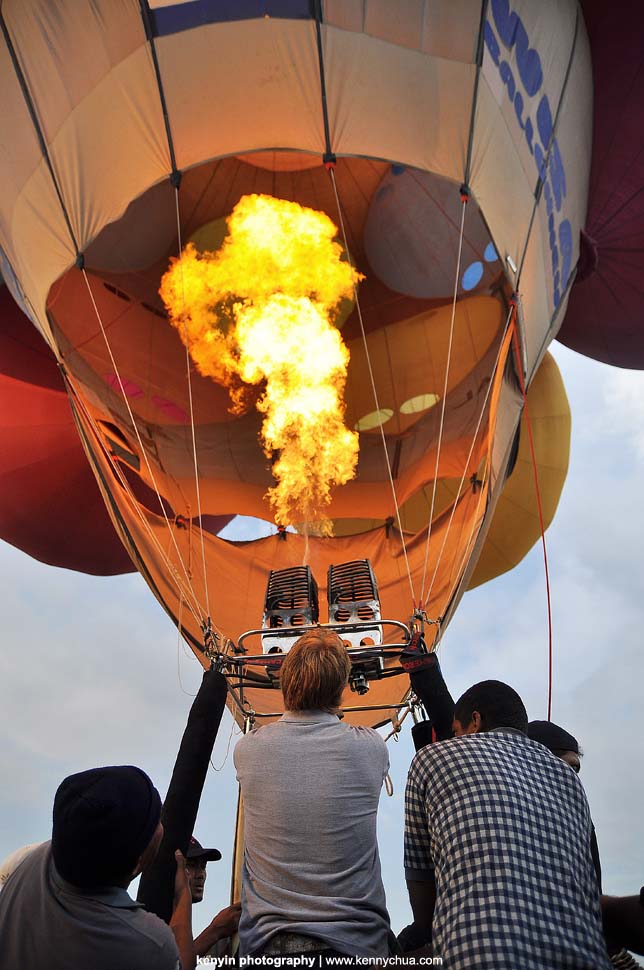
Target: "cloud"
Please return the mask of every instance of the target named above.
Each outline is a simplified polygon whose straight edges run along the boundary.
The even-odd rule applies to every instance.
[[[640,463],[644,463],[644,381],[640,372],[612,368],[607,368],[602,380],[602,400],[605,416],[605,429],[607,433],[622,435],[632,442],[635,456]]]

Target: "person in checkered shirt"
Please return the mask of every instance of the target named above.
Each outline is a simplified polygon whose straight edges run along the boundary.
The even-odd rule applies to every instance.
[[[584,790],[573,771],[545,747],[527,738],[527,712],[517,692],[499,681],[485,681],[470,688],[455,704],[453,738],[421,748],[410,766],[405,799],[405,871],[415,926],[432,940],[434,952],[450,970],[611,970],[602,931],[598,886],[589,847],[591,820]]]

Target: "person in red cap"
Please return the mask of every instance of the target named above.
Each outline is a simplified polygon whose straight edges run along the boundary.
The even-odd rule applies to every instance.
[[[235,903],[219,912],[210,923],[194,941],[195,953],[198,958],[209,956],[219,956],[226,950],[229,939],[237,932],[241,911],[241,903]],[[193,905],[203,900],[207,873],[206,868],[208,862],[218,861],[223,857],[217,848],[204,848],[193,835],[190,839],[186,853],[186,867]]]
[[[213,848],[204,848],[193,835],[190,839],[186,853],[186,866],[191,892],[193,904],[201,902],[203,898],[207,874],[206,867],[208,862],[218,861],[222,858],[220,850]]]

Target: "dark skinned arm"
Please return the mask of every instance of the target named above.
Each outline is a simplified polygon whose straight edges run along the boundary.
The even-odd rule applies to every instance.
[[[640,901],[640,895],[628,897],[619,897],[601,896],[601,903],[604,931],[607,941],[615,947],[620,947],[644,956],[644,908]]]
[[[414,919],[413,924],[404,931],[408,934],[410,940],[415,940],[419,947],[425,944],[431,943],[433,919],[436,900],[436,889],[435,880],[432,878],[425,881],[406,879],[411,908]]]
[[[185,858],[179,850],[175,853],[176,865],[176,870],[174,890],[174,903],[173,910],[169,925],[174,935],[181,962],[181,970],[194,970],[196,963],[196,958],[193,941],[191,917],[192,905],[192,898],[186,870]]]
[[[237,930],[241,913],[241,903],[235,903],[218,913],[211,922],[194,941],[195,950],[197,957],[204,957],[215,944],[221,940],[232,936]]]

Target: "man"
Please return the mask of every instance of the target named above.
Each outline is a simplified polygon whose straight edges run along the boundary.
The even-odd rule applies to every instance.
[[[497,681],[485,681],[469,689],[455,704],[453,728],[457,737],[422,748],[411,763],[406,794],[405,841],[406,876],[415,922],[431,934],[435,954],[443,958],[443,967],[461,970],[475,966],[480,970],[553,970],[564,967],[579,970],[609,970],[610,966],[602,934],[598,889],[590,852],[590,814],[582,786],[570,768],[526,736],[528,719],[522,700],[512,688]]]
[[[211,922],[194,941],[195,955],[199,957],[222,955],[220,950],[237,931],[242,905],[236,903],[220,911]],[[190,887],[192,905],[203,901],[207,873],[206,868],[208,862],[221,860],[221,852],[215,848],[204,848],[193,835],[190,840],[186,854],[186,870]]]
[[[581,768],[581,751],[577,739],[563,728],[551,721],[533,720],[528,725],[527,733],[529,738],[542,744],[555,755],[566,763],[579,775]]]
[[[43,843],[40,842],[36,843],[31,843],[15,850],[6,857],[0,865],[0,890],[14,871],[34,849],[38,848]]]
[[[626,969],[632,966],[640,966],[634,961],[627,963],[627,958],[631,959],[626,951],[627,948],[640,955],[644,955],[644,885],[637,895],[628,897],[616,897],[602,896],[602,913],[606,937],[610,940],[614,941],[614,945],[623,948],[613,959],[613,966]]]
[[[538,742],[571,767],[575,773],[580,774],[582,752],[576,738],[564,729],[550,721],[535,720],[528,723],[528,738]],[[639,965],[621,944],[619,934],[611,933],[606,918],[606,906],[610,912],[611,897],[601,896],[602,915],[604,924],[604,931],[612,964],[619,970],[637,970]],[[594,825],[591,824],[591,843],[590,848],[600,893],[602,892],[602,878],[599,852]],[[635,946],[635,952],[642,952],[641,948],[644,937],[644,920],[640,938],[640,950]],[[640,917],[644,911],[640,904],[639,912]]]
[[[385,741],[372,729],[346,725],[338,718],[341,699],[351,669],[346,647],[336,634],[322,629],[304,634],[291,649],[282,665],[280,678],[286,712],[278,721],[250,732],[237,743],[234,760],[243,797],[245,816],[245,850],[242,883],[242,914],[239,929],[241,955],[305,954],[309,957],[337,953],[379,958],[388,954],[389,925],[376,838],[376,818],[380,791],[389,766]]]
[[[33,849],[9,877],[0,895],[0,949],[3,967],[36,970],[68,970],[72,967],[108,970],[123,966],[131,970],[191,970],[195,962],[192,942],[189,887],[183,857],[178,852],[174,910],[170,927],[132,900],[126,891],[128,884],[152,862],[163,835],[160,796],[147,775],[135,766],[95,768],[67,777],[59,787],[54,800],[52,840]]]
[[[190,839],[186,853],[186,869],[190,886],[192,903],[195,904],[203,901],[206,880],[207,876],[206,867],[208,862],[221,860],[221,852],[215,848],[204,848],[193,835]]]
[[[571,767],[576,774],[580,774],[582,753],[577,739],[563,728],[551,721],[534,720],[528,723],[527,733],[529,738],[543,745],[553,754]],[[590,848],[600,893],[602,888],[602,881],[601,866],[595,828],[591,821],[591,837]]]

